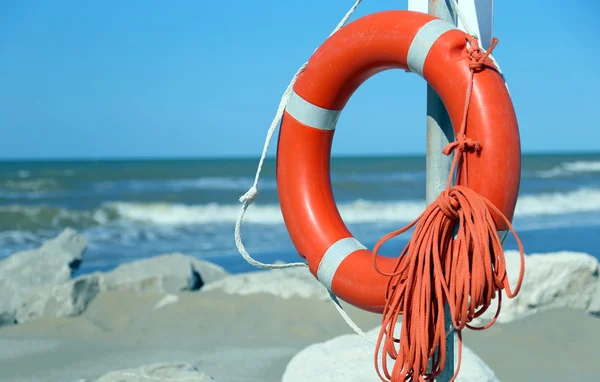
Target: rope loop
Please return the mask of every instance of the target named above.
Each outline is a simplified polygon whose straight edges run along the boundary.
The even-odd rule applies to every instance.
[[[452,221],[456,221],[459,217],[459,213],[460,203],[456,196],[453,192],[453,189],[446,189],[442,192],[441,192],[437,199],[437,203],[439,208],[442,212],[448,219]]]

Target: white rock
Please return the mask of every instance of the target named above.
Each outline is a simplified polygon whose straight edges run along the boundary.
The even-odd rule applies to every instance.
[[[155,363],[156,364],[145,365],[140,367],[109,372],[96,380],[96,382],[139,382],[158,381],[169,382],[215,381],[215,379],[200,371],[193,366],[186,364],[177,364]]]
[[[207,282],[213,282],[227,275],[226,271],[214,264],[178,253],[162,255],[120,265],[112,271],[105,273],[98,272],[81,276],[56,285],[46,285],[29,288],[26,294],[22,296],[13,316],[16,321],[20,323],[42,316],[75,316],[81,314],[99,292],[112,290],[125,290],[140,293],[152,292],[167,293],[168,300],[160,301],[155,309],[174,302],[172,293],[188,290],[197,290]]]
[[[16,319],[16,312],[30,293],[36,294],[38,289],[51,288],[69,281],[73,272],[78,268],[81,263],[86,244],[86,240],[73,229],[68,228],[56,237],[46,242],[37,249],[22,251],[14,254],[0,262],[0,325],[7,323],[14,323]]]
[[[180,254],[162,255],[119,265],[113,270],[103,275],[102,290],[127,290],[142,293],[150,291],[169,292],[176,292],[184,290],[197,290],[200,286],[200,277],[195,271],[192,266],[191,260],[185,256]]]
[[[3,280],[9,278],[13,282],[29,287],[33,287],[41,285],[56,284],[68,281],[73,273],[80,265],[86,245],[86,240],[71,228],[67,228],[57,236],[47,241],[36,249],[18,252],[0,261],[0,274]]]
[[[513,299],[508,299],[503,291],[502,309],[497,322],[504,323],[528,316],[535,313],[555,308],[570,308],[586,310],[589,306],[598,281],[598,261],[593,257],[585,253],[569,252],[565,251],[545,254],[533,254],[526,256],[525,265],[525,277],[519,294]],[[520,261],[518,251],[507,251],[506,255],[508,276],[512,290],[516,284],[519,273]],[[479,325],[488,321],[495,313],[496,304],[494,303],[474,324]]]
[[[328,341],[311,345],[296,354],[288,364],[283,375],[282,382],[304,382],[308,381],[331,382],[337,381],[352,382],[381,382],[374,367],[374,353],[375,345],[354,334],[340,336]],[[465,346],[463,346],[463,355],[460,369],[456,382],[476,381],[481,382],[494,382],[498,381],[494,373],[481,359]],[[375,328],[366,334],[371,338],[376,338],[381,328]],[[388,359],[388,366],[393,365],[392,360]]]
[[[191,259],[192,265],[195,271],[200,275],[201,279],[202,286],[212,283],[216,281],[220,280],[229,275],[229,273],[222,267],[208,261],[203,260],[192,257],[188,257]]]
[[[18,323],[23,323],[37,317],[46,316],[62,317],[79,315],[83,312],[100,291],[100,278],[98,274],[91,274],[78,277],[63,284],[47,287],[40,287],[30,291],[16,312],[16,319]]]
[[[285,299],[295,296],[305,298],[309,298],[314,297],[322,299],[329,299],[328,293],[325,287],[317,281],[307,268],[303,267],[289,268],[264,271],[251,272],[232,275],[206,286],[202,289],[206,291],[213,290],[222,290],[229,294],[248,295],[260,293],[265,293],[275,295]]]
[[[120,265],[112,271],[102,275],[102,290],[127,290],[141,293],[152,291],[171,293],[188,290],[197,290],[208,282],[213,282],[227,275],[226,271],[216,265],[179,253],[171,253]]]

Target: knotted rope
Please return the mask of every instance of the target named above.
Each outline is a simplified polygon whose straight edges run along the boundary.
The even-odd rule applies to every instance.
[[[440,375],[445,366],[446,342],[446,329],[444,325],[444,305],[449,304],[452,323],[458,334],[458,364],[452,380],[459,374],[462,352],[462,340],[461,331],[465,326],[476,330],[485,329],[494,323],[500,313],[502,289],[510,299],[518,294],[524,275],[524,255],[522,243],[508,220],[488,199],[468,188],[466,177],[460,176],[463,171],[467,175],[467,154],[478,153],[482,150],[481,143],[471,139],[466,135],[468,111],[475,73],[484,70],[486,60],[497,43],[495,37],[490,48],[485,53],[481,51],[475,38],[467,36],[470,74],[461,126],[455,141],[446,146],[442,153],[446,155],[455,154],[445,190],[439,196],[418,218],[407,226],[386,235],[378,241],[372,252],[372,262],[377,271],[389,277],[386,294],[386,302],[374,357],[377,373],[382,381],[422,381],[431,380]],[[521,257],[521,268],[516,287],[511,290],[506,272],[506,263],[502,246],[491,211],[501,217],[517,241]],[[415,225],[415,230],[411,239],[400,255],[392,273],[385,273],[378,268],[376,260],[379,249],[384,242],[409,230]],[[473,327],[468,324],[487,310],[497,294],[498,306],[494,319],[482,327]],[[399,339],[394,336],[394,331],[399,315],[403,315]],[[455,171],[458,179],[464,179],[464,184],[451,186]],[[391,372],[388,368],[388,357],[395,361]],[[381,356],[382,373],[378,360]]]

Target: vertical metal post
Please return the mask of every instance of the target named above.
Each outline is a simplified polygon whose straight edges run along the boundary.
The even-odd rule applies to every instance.
[[[427,134],[426,157],[426,199],[427,205],[436,200],[440,192],[445,188],[451,165],[452,157],[443,155],[441,150],[450,142],[454,141],[454,134],[451,122],[445,107],[434,89],[427,85]],[[455,349],[455,334],[453,330],[446,338],[446,362],[442,373],[436,380],[442,382],[450,381],[454,373]],[[446,0],[428,0],[428,13],[443,19],[456,25],[457,21],[451,7]],[[447,331],[451,328],[452,322],[448,305],[445,305],[445,326]]]

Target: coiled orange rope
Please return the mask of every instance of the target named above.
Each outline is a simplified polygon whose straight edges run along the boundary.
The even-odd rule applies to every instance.
[[[446,350],[446,329],[444,325],[444,304],[449,305],[453,325],[457,332],[459,341],[458,364],[452,380],[459,374],[462,351],[462,340],[461,331],[465,326],[476,330],[485,329],[494,323],[500,313],[502,289],[510,299],[519,293],[524,274],[524,257],[523,246],[507,218],[487,199],[468,188],[467,184],[451,186],[454,171],[461,180],[460,173],[466,170],[466,154],[481,150],[481,144],[466,137],[466,122],[474,75],[478,71],[483,69],[484,62],[497,43],[497,38],[485,54],[481,51],[475,38],[467,36],[471,73],[460,132],[455,141],[442,150],[445,155],[455,152],[446,188],[435,202],[431,203],[420,216],[406,227],[388,234],[378,241],[373,250],[373,266],[381,273],[389,277],[381,329],[375,353],[375,366],[381,381],[422,381],[431,380],[440,375],[444,367]],[[521,268],[516,287],[511,290],[506,272],[506,265],[501,241],[490,211],[494,212],[503,219],[518,243],[521,259]],[[381,272],[376,263],[376,254],[384,242],[407,231],[416,225],[413,236],[402,252],[392,273]],[[483,327],[473,327],[468,324],[487,310],[497,294],[498,308],[493,319]],[[399,339],[394,336],[394,331],[399,315],[403,315]],[[388,368],[388,357],[395,361],[391,372]],[[381,356],[381,372],[378,360]]]

